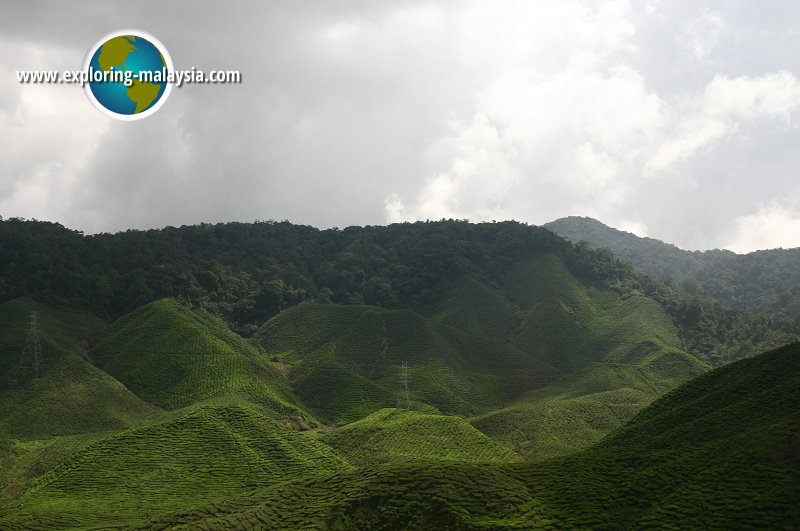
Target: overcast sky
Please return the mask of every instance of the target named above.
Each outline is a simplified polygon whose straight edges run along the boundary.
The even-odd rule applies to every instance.
[[[694,249],[725,247],[739,251],[800,245],[800,2],[792,0],[703,0],[458,2],[367,1],[361,2],[14,2],[0,1],[0,215],[52,220],[91,233],[219,221],[273,219],[329,227],[448,217],[474,220],[513,219],[539,224],[567,215],[589,215],[613,226]],[[145,29],[165,44],[177,69],[239,69],[242,85],[175,87],[164,106],[152,116],[133,123],[110,120],[92,106],[79,86],[17,84],[16,69],[78,69],[88,49],[104,34],[127,28]]]

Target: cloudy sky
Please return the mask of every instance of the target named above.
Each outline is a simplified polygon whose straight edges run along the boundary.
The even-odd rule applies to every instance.
[[[2,0],[0,23],[0,215],[52,220],[90,233],[233,220],[277,219],[328,227],[448,217],[487,220],[515,219],[540,224],[567,215],[594,216],[607,224],[695,249],[726,247],[741,251],[800,244],[800,3],[793,0],[725,0],[390,2],[13,2]],[[240,69],[242,85],[190,85],[175,89],[155,115],[134,123],[113,121],[94,109],[79,86],[18,84],[16,70],[78,70],[88,49],[104,34],[131,27],[151,32],[165,44],[177,68]]]

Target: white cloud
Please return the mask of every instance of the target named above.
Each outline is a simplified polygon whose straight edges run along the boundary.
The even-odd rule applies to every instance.
[[[393,3],[263,3],[244,12],[211,5],[187,10],[189,2],[162,5],[146,0],[106,9],[27,3],[7,7],[0,29],[0,214],[47,217],[84,230],[115,230],[223,220],[284,219],[326,227],[423,218],[518,219],[539,224],[568,214],[591,215],[611,224],[648,232],[691,249],[721,246],[733,219],[777,199],[794,213],[800,138],[798,92],[800,34],[786,30],[800,10],[789,1],[777,2],[768,16],[753,17],[744,0],[713,4],[706,0],[538,0],[431,2],[412,0]],[[14,81],[14,68],[75,68],[89,44],[121,18],[158,34],[180,66],[241,69],[245,83],[227,87],[189,86],[177,91],[157,116],[133,127],[107,123],[74,87],[22,87]]]
[[[0,212],[7,217],[14,216],[35,217],[39,219],[61,221],[70,216],[70,205],[65,200],[79,184],[81,175],[96,151],[99,140],[108,127],[109,120],[93,108],[79,85],[16,84],[16,69],[74,69],[81,59],[79,54],[53,46],[42,48],[22,43],[3,41],[0,45],[0,79],[4,80],[0,90],[0,100],[9,104],[8,108],[0,110],[0,157],[3,167],[0,173]]]
[[[686,170],[698,156],[711,153],[723,140],[732,138],[757,118],[789,122],[800,104],[800,84],[791,72],[733,77],[716,74],[698,91],[690,91],[662,98],[629,62],[638,55],[634,14],[627,1],[600,5],[576,1],[535,4],[513,3],[501,13],[482,4],[472,4],[456,23],[462,33],[458,48],[461,60],[487,81],[475,100],[473,114],[467,119],[455,120],[451,134],[431,142],[428,151],[429,173],[414,196],[402,196],[393,189],[385,203],[388,220],[452,217],[482,220],[511,217],[540,223],[568,213],[590,214],[643,235],[648,230],[643,222],[629,222],[624,213],[652,180],[669,179],[681,190],[697,189],[699,178]],[[725,24],[720,13],[704,10],[690,26],[697,33],[691,43],[697,56],[710,52]]]
[[[718,43],[725,27],[725,20],[722,14],[717,11],[706,9],[702,9],[696,17],[686,24],[676,37],[678,44],[686,50],[694,60],[701,60],[711,53]]]
[[[390,221],[395,221],[401,213],[405,219],[439,219],[443,218],[502,219],[508,215],[504,208],[507,201],[507,195],[519,181],[519,171],[514,162],[513,148],[485,114],[477,114],[470,124],[453,124],[454,135],[440,140],[431,150],[453,154],[449,168],[437,174],[426,182],[416,202],[409,208],[403,205],[402,199],[393,194],[386,202]]]
[[[634,234],[641,237],[646,237],[648,234],[648,229],[646,225],[642,222],[633,220],[623,219],[616,224],[618,229]]]
[[[786,124],[791,123],[793,115],[800,109],[800,82],[791,72],[783,71],[759,76],[743,76],[732,78],[717,74],[706,86],[702,95],[674,101],[670,110],[671,122],[645,167],[646,172],[650,174],[661,172],[677,164],[682,163],[701,152],[711,149],[723,138],[738,131],[749,121],[760,119],[777,119]]]
[[[735,235],[728,243],[727,248],[740,253],[745,253],[763,249],[800,247],[800,211],[789,209],[776,203],[760,206],[757,212],[735,218]]]
[[[723,75],[716,75],[705,89],[706,110],[708,114],[736,119],[753,119],[765,117],[776,118],[788,122],[800,106],[800,83],[793,73],[786,71],[758,76],[744,76],[729,78]]]
[[[385,203],[385,209],[387,213],[387,221],[390,223],[397,223],[409,219],[405,212],[405,207],[400,197],[392,193],[387,199]]]
[[[630,40],[635,34],[628,2],[613,2],[592,7],[584,2],[557,2],[540,4],[514,3],[513,8],[499,12],[482,3],[472,4],[458,24],[463,33],[459,48],[462,60],[471,67],[482,69],[488,81],[475,101],[475,110],[470,118],[455,122],[453,133],[431,144],[431,174],[415,199],[402,198],[403,212],[411,219],[430,217],[464,217],[477,220],[511,217],[544,221],[565,205],[557,196],[571,196],[583,206],[604,203],[600,211],[616,208],[625,198],[631,179],[636,179],[630,168],[661,123],[661,102],[632,67],[609,60],[614,56],[636,51]],[[387,213],[391,220],[399,212],[389,200]]]
[[[699,115],[687,115],[678,117],[672,130],[666,133],[660,143],[655,146],[655,152],[647,161],[645,165],[645,173],[649,175],[663,171],[681,162],[685,161],[703,150],[707,149],[724,136],[728,131],[728,127],[722,120],[701,114]]]

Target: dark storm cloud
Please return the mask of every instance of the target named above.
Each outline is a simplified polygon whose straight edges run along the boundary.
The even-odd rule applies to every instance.
[[[797,8],[793,2],[604,2],[571,0],[547,2],[395,2],[57,3],[8,3],[0,24],[0,214],[52,219],[92,232],[225,220],[284,219],[326,227],[448,216],[489,219],[513,218],[539,223],[567,214],[583,214],[689,247],[800,245],[790,229],[800,222],[796,120],[800,102]],[[78,87],[17,85],[14,70],[77,68],[90,45],[106,33],[127,27],[149,30],[167,46],[177,68],[241,69],[244,83],[233,86],[191,85],[174,89],[164,107],[152,117],[133,123],[112,122],[92,108]]]

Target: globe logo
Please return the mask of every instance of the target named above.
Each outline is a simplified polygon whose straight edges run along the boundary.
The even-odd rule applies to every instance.
[[[142,119],[156,112],[165,102],[172,88],[169,78],[174,69],[171,59],[164,45],[150,34],[139,30],[122,30],[107,35],[98,41],[88,52],[83,68],[89,78],[84,88],[89,99],[102,113],[119,120],[130,121]]]

